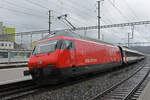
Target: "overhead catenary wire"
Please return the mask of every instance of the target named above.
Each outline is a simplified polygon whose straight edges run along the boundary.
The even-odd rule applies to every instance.
[[[125,20],[129,22],[129,19],[122,13],[120,9],[116,6],[115,5],[111,0],[108,0],[111,5],[121,14],[119,15],[123,15],[122,16]]]
[[[83,11],[83,10],[77,7],[71,6],[70,7],[69,6],[66,6],[66,9],[64,9],[66,12],[65,13],[67,12],[67,10],[70,10],[70,12],[73,10],[73,11],[76,11],[76,14],[80,15],[81,16],[82,13],[82,17],[84,15],[84,18],[85,16],[89,16],[89,17],[96,17],[92,15],[88,12]],[[60,13],[61,14],[61,11],[57,11],[57,13]],[[66,10],[66,9],[68,9]],[[59,6],[59,5],[58,5]],[[55,12],[56,12],[56,11]]]
[[[85,16],[90,16],[92,18],[92,17],[97,17],[92,15],[92,14],[90,14],[91,12],[89,12],[89,10],[87,10],[87,7],[85,8],[84,6],[81,10],[80,7],[74,6],[73,5],[71,6],[71,5],[69,5],[70,4],[70,2],[68,2],[66,3],[65,9],[64,9],[66,12],[65,13],[67,13],[68,10],[70,10],[70,13],[73,10],[73,11],[76,11],[76,13],[80,14],[81,17],[84,14],[84,18]],[[52,1],[54,3],[54,5],[56,5],[56,6],[61,6],[59,4],[55,3]],[[57,13],[63,14],[61,13],[61,11],[60,11],[59,12],[57,11]],[[86,9],[86,10],[83,10],[83,9]],[[85,12],[88,11],[88,12]],[[68,3],[69,3],[69,4]],[[55,11],[56,12],[56,11]],[[94,12],[94,11],[93,12]]]
[[[33,2],[29,0],[25,0],[28,2],[37,6],[41,7],[45,9],[49,9],[46,7],[40,6],[42,5],[36,2]],[[90,13],[85,13],[84,11],[81,12],[84,12],[86,16],[87,14],[88,16],[95,17],[95,16],[91,16],[92,15]],[[77,8],[79,7],[76,7],[73,9],[78,9],[77,12],[78,12],[82,10]],[[54,12],[60,13],[62,12],[55,11]],[[66,9],[71,10],[70,8],[66,8]],[[59,6],[57,3],[56,6]],[[74,19],[73,16],[72,18]],[[67,5],[66,7],[68,7]],[[81,14],[80,12],[79,14]],[[85,18],[84,16],[83,18]]]
[[[139,19],[135,12],[134,11],[130,6],[127,1],[128,0],[123,0],[132,13],[135,17],[137,19]]]
[[[115,23],[118,22],[118,18],[116,16],[113,16],[114,15],[114,13],[112,14],[112,8],[114,8],[113,6],[110,6],[111,4],[108,2],[108,0],[105,0],[105,3],[104,3],[105,5],[102,5],[103,8],[102,9],[103,9],[103,11],[101,11],[101,14],[102,14],[102,19],[106,20],[105,19],[107,20],[110,22],[109,24],[113,24],[115,22]],[[105,13],[106,11],[107,13]],[[109,6],[109,7],[108,6]],[[112,8],[111,7],[112,7]]]
[[[111,0],[108,0],[111,5],[115,8],[116,8],[116,9],[123,17],[123,18],[129,22],[129,19],[125,16],[124,15],[118,7],[116,6],[115,5]],[[126,1],[126,4],[129,8],[129,6]],[[133,36],[134,32],[133,34],[132,32],[132,38]],[[130,9],[131,9],[131,8],[130,7]],[[132,11],[133,13],[133,10]],[[135,18],[135,17],[134,16],[134,18]]]
[[[30,13],[24,12],[14,9],[7,8],[5,7],[0,7],[0,8],[10,11],[17,13],[21,13],[27,15],[38,17],[44,17],[44,16],[32,14]],[[45,18],[46,18],[46,17],[45,16]]]
[[[72,5],[69,3],[75,3],[75,1],[71,1],[69,2],[65,2],[64,1],[63,6],[66,6],[62,9],[65,9],[63,10],[66,14],[67,11],[70,15],[71,13],[71,12],[75,11],[75,14],[76,16],[73,15],[73,18],[71,15],[71,18],[69,20],[73,21],[71,22],[76,22],[75,24],[75,26],[77,22],[77,25],[83,25],[85,26],[90,25],[91,22],[93,24],[97,22],[95,20],[93,23],[94,18],[96,18],[96,13],[94,14],[92,10],[91,11],[89,7],[88,9],[88,6],[86,8],[86,3],[82,5],[83,4],[79,5],[81,4],[79,3],[76,4],[80,6]],[[47,11],[52,7],[50,6],[45,6],[48,5],[48,2],[42,1],[43,0],[34,1],[30,0],[26,0],[24,1],[29,1],[28,3],[32,5],[32,4],[37,5],[40,9],[41,10],[45,11],[46,9]],[[106,23],[114,23],[117,18],[115,20],[115,16],[113,20],[111,20],[112,16],[111,18],[104,14],[104,16],[102,18],[102,22],[104,21]],[[118,8],[118,6],[114,4],[121,12],[122,14],[119,13],[126,21],[130,19],[125,15],[125,12],[121,11],[123,10],[119,8],[120,6]],[[59,3],[58,5],[54,5],[58,3],[57,2],[49,0],[46,1],[50,1],[49,3],[53,2],[55,3],[51,6],[54,7],[58,8],[60,7]],[[56,11],[58,14],[56,15],[60,15],[60,13],[64,13],[60,11],[59,10],[54,10],[54,12]],[[46,20],[46,18],[48,19],[44,14]],[[101,12],[105,12],[107,11],[103,11]],[[117,10],[116,10],[117,12],[119,11]],[[114,8],[116,9],[115,6]],[[17,9],[20,10],[22,9]],[[113,9],[112,11],[114,12]],[[89,17],[84,17],[87,16]],[[88,19],[83,19],[86,18]],[[91,4],[87,4],[89,5]],[[24,12],[23,10],[22,12]],[[32,12],[31,14],[33,14]],[[39,2],[40,1],[42,2]]]
[[[39,7],[41,7],[48,10],[48,8],[46,7],[41,6],[39,3],[33,2],[29,0],[25,0],[28,2],[30,2],[30,3]],[[52,12],[56,13],[60,13],[62,12],[54,11]]]
[[[82,3],[82,6],[81,3],[78,2],[74,2],[74,1],[69,0],[69,2],[66,2],[66,4],[69,3],[68,6],[70,6],[72,8],[72,7],[76,8],[76,9],[81,10],[83,14],[83,12],[88,12],[89,13],[89,12],[94,12],[94,10],[89,8],[89,6],[91,6],[91,5],[87,6],[88,5],[88,3],[86,4],[86,6],[84,5],[84,3]],[[73,3],[72,4],[77,4],[78,6],[75,6],[73,5],[71,6],[69,4]],[[82,9],[79,9],[79,8],[82,8]],[[87,0],[86,0],[87,1]],[[83,9],[84,9],[84,10]],[[83,11],[82,10],[83,10]]]
[[[30,0],[24,0],[32,4],[42,8],[44,9],[48,9],[46,10],[50,9],[38,3],[34,2]]]
[[[44,13],[42,11],[33,9],[28,7],[22,6],[19,4],[18,4],[5,0],[2,1],[8,4],[18,8],[22,8],[29,11],[32,11],[33,14],[36,10],[37,13]],[[33,12],[33,10],[34,10],[34,11]]]
[[[109,2],[108,3],[105,1],[104,5],[105,4],[105,8],[106,8],[104,12],[107,12],[107,15],[106,15],[102,12],[102,15],[103,17],[102,17],[102,21],[104,21],[105,23],[107,23],[107,24],[113,24],[113,22],[116,22],[115,20],[117,19],[115,19],[114,18],[112,19],[112,17],[110,18],[110,16],[108,15],[108,13],[110,13],[110,10],[107,10],[108,7],[107,7]],[[116,28],[113,28],[111,30],[109,30],[109,32],[111,31],[112,32],[113,31],[114,33],[120,33],[120,30],[117,30]],[[106,3],[107,3],[107,6],[106,6]],[[112,20],[110,20],[111,18]],[[112,20],[114,21],[112,22]],[[103,5],[102,5],[104,7]],[[104,9],[104,8],[103,8]],[[106,10],[107,10],[107,11]],[[108,16],[109,16],[109,17]],[[108,22],[108,23],[107,22]],[[118,36],[117,37],[118,37]]]
[[[108,14],[110,10],[106,10],[108,11],[103,11],[106,12],[107,12],[107,16],[105,16],[105,14],[103,12],[102,10],[102,17],[101,21],[106,25],[113,24],[113,23],[110,19],[110,15],[108,19]],[[119,31],[113,28],[109,30],[108,29],[106,33],[110,33],[110,30],[112,32],[113,31],[115,33],[119,33]],[[120,38],[118,35],[114,34],[116,37]],[[104,5],[106,3],[105,1]],[[104,7],[103,4],[102,7]],[[106,8],[107,8],[107,7],[106,6]],[[113,18],[113,20],[114,20],[114,19]]]
[[[3,21],[4,22],[4,25],[8,26],[8,27],[19,27],[16,29],[17,32],[20,32],[17,29],[20,28],[20,29],[24,29],[24,31],[26,31],[25,29],[30,29],[31,31],[34,31],[36,29],[37,30],[37,28],[38,28],[38,30],[45,30],[46,28],[43,27],[44,27],[38,24],[34,24],[33,26],[32,24],[29,23],[22,23],[22,24],[20,24],[20,21],[18,21],[18,23],[16,23],[16,21],[13,20],[10,20],[10,19],[5,19],[6,18],[0,17],[1,20],[0,21]],[[36,27],[38,27],[36,28]],[[31,30],[32,29],[32,30]],[[23,30],[22,31],[23,31]]]

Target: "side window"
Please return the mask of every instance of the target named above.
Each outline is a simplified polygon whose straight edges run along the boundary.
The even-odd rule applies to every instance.
[[[62,44],[61,50],[62,49],[74,49],[74,41],[70,40],[64,40]]]
[[[62,49],[69,49],[70,47],[70,41],[68,40],[64,40],[62,45]]]

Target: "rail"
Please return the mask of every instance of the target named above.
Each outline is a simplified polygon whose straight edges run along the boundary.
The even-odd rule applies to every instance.
[[[122,81],[118,83],[117,83],[103,92],[98,94],[90,99],[91,100],[98,100],[103,99],[103,100],[107,99],[112,100],[110,99],[115,99],[128,100],[130,97],[134,92],[143,82],[148,75],[150,71],[149,67],[145,66],[145,61],[138,70],[130,76]],[[133,82],[135,82],[133,87],[130,87],[129,84],[131,81],[132,80],[136,80]]]
[[[33,91],[30,91],[39,87],[34,83],[33,82],[32,80],[25,80],[27,81],[23,81],[10,84],[2,85],[0,87],[1,88],[0,91],[0,99],[10,99],[24,95],[29,93],[30,92],[31,93]]]

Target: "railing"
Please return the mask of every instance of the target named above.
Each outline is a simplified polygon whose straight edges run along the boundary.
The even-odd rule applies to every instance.
[[[31,51],[29,50],[0,50],[0,63],[7,63],[20,62],[27,62],[30,56]]]

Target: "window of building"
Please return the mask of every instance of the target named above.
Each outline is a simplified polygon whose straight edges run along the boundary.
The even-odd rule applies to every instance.
[[[1,46],[4,46],[4,43],[1,43]]]
[[[9,47],[11,47],[11,44],[9,44]]]

